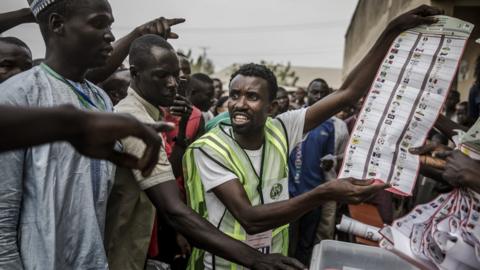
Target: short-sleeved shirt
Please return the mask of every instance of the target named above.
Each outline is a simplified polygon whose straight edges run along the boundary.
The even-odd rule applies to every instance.
[[[103,243],[103,237],[107,200],[113,181],[114,167],[110,162],[91,159],[81,155],[67,142],[58,142],[0,154],[0,177],[2,184],[0,191],[0,269],[23,269],[52,269],[109,269]],[[81,109],[99,111],[112,111],[112,105],[107,95],[99,88],[88,82],[76,83],[58,79],[43,66],[38,66],[19,74],[0,84],[0,103],[15,106],[40,107],[50,107],[65,104],[71,104]],[[72,84],[97,106],[87,108],[73,89]]]
[[[115,107],[115,112],[129,114],[133,116],[143,123],[154,123],[163,120],[159,109],[138,95],[134,90],[130,88],[127,93],[127,97],[119,102]],[[165,146],[163,146],[159,154],[159,160],[151,175],[147,177],[144,177],[139,170],[133,170],[135,178],[142,190],[144,190],[166,181],[173,180],[174,178],[171,166],[165,151]],[[137,138],[129,137],[121,141],[124,149],[124,151],[139,157],[141,156],[145,148],[144,142]]]
[[[344,121],[336,117],[332,117],[331,120],[333,121],[335,132],[335,143],[334,154],[338,159],[342,159],[344,155],[344,153],[349,141],[349,133],[347,125]]]
[[[106,231],[105,241],[110,269],[143,269],[146,259],[155,217],[155,208],[144,191],[159,184],[175,179],[163,145],[159,154],[159,160],[151,175],[147,177],[142,176],[141,171],[124,168],[118,168],[115,177],[115,182],[110,196],[107,210]],[[139,96],[133,89],[129,89],[127,97],[119,102],[115,107],[116,112],[130,114],[144,123],[153,123],[161,120],[161,114],[159,109]],[[123,151],[140,157],[146,147],[141,140],[131,137],[122,140]]]
[[[324,172],[320,165],[323,157],[329,154],[334,155],[335,137],[335,133],[333,120],[331,119],[324,122],[308,133],[303,141],[297,144],[291,153],[288,160],[289,172],[289,192],[291,197],[295,197],[311,190],[326,181]]]
[[[209,221],[213,224],[218,224],[225,209],[225,207],[222,203],[211,190],[229,181],[240,178],[230,171],[219,165],[206,156],[199,150],[195,149],[194,151],[196,165],[199,170],[201,180],[206,192],[205,195],[206,206],[209,214]],[[290,146],[295,145],[302,140],[305,118],[306,109],[300,109],[298,110],[290,111],[277,116],[277,119],[283,122],[287,134],[288,144]],[[249,157],[255,170],[259,173],[261,165],[262,148],[255,150],[247,150],[245,151]],[[211,265],[207,264],[212,261],[210,253],[206,253],[205,258],[206,268],[211,270]],[[289,148],[289,153],[293,149]]]

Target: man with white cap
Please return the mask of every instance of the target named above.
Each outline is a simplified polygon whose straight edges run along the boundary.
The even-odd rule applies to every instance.
[[[0,190],[0,269],[104,269],[107,265],[103,243],[103,227],[107,197],[113,180],[114,165],[106,161],[87,158],[78,153],[71,145],[64,141],[0,154],[0,176],[4,181],[4,188]],[[6,105],[36,107],[50,107],[67,104],[71,104],[80,109],[101,112],[112,112],[112,105],[107,95],[99,88],[85,79],[85,73],[90,68],[104,65],[112,49],[111,44],[115,39],[109,27],[113,21],[110,7],[106,1],[77,1],[29,0],[32,11],[38,22],[47,48],[46,59],[44,63],[9,79],[0,85],[0,103]]]
[[[0,176],[4,181],[4,187],[0,191],[0,269],[71,269],[106,269],[107,263],[103,242],[103,235],[106,203],[113,179],[114,167],[111,163],[84,157],[65,141],[6,153],[0,155]],[[85,75],[88,69],[105,65],[112,51],[111,43],[115,40],[110,28],[113,21],[111,8],[107,1],[86,0],[82,1],[60,0],[61,1],[29,0],[30,7],[40,27],[47,49],[45,62],[39,66],[17,75],[1,84],[0,103],[6,105],[36,107],[49,107],[66,104],[71,104],[78,108],[89,111],[112,112],[112,105],[107,95],[100,89],[85,79]],[[118,161],[124,154],[116,153],[111,161]]]
[[[106,161],[87,158],[78,153],[69,143],[58,142],[0,154],[0,178],[4,184],[0,192],[0,269],[109,269],[103,241],[106,204],[113,180],[114,166]],[[9,79],[0,85],[0,104],[31,107],[50,107],[67,104],[89,111],[112,111],[111,101],[102,90],[85,79],[87,69],[104,66],[113,49],[111,45],[114,39],[111,29],[113,18],[111,8],[107,0],[28,0],[38,22],[46,44],[46,58],[44,63]],[[169,209],[168,216],[179,223],[190,222],[192,227],[191,236],[196,242],[213,252],[242,264],[252,269],[299,269],[302,265],[293,260],[277,255],[265,256],[241,243],[222,234],[207,222],[185,208],[179,209]],[[125,157],[125,153],[116,152],[109,160],[115,162]],[[173,199],[154,197],[166,205],[172,205]],[[142,173],[146,177],[153,168],[147,168]],[[176,195],[175,189],[170,192]]]

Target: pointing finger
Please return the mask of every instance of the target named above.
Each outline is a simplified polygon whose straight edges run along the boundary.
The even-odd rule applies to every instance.
[[[152,128],[157,132],[165,132],[173,130],[175,128],[175,124],[170,122],[166,122],[160,121],[160,122],[145,124],[146,125],[151,128]]]
[[[171,26],[179,24],[185,22],[185,19],[183,18],[174,18],[172,19],[168,19],[166,20],[169,25]]]

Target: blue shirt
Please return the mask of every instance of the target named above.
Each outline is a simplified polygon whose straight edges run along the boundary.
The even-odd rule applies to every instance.
[[[335,132],[333,120],[328,120],[323,123],[311,131],[309,133],[306,139],[297,145],[292,151],[289,157],[288,165],[289,167],[289,187],[290,197],[295,197],[311,190],[317,186],[325,182],[325,176],[322,168],[321,167],[321,158],[329,154],[334,154],[335,144]]]

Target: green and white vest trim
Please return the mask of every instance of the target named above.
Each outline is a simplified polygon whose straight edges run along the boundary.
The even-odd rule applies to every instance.
[[[208,219],[208,211],[205,201],[205,193],[195,161],[194,149],[197,149],[218,164],[236,175],[243,186],[253,206],[281,201],[288,199],[288,170],[287,159],[289,146],[286,132],[282,122],[276,119],[268,118],[265,125],[265,140],[262,157],[261,174],[257,175],[252,163],[246,153],[233,138],[231,126],[222,123],[189,146],[184,156],[183,165],[188,204],[193,210],[200,214],[203,218]],[[250,238],[240,224],[226,208],[220,223],[215,225],[218,229],[235,239],[246,242],[247,237]],[[281,253],[287,256],[288,248],[288,225],[284,225],[271,231],[271,246],[261,250],[268,253]],[[193,270],[204,269],[204,251],[194,249],[190,259],[188,269]],[[212,255],[212,268],[226,270],[244,269],[241,266]]]

